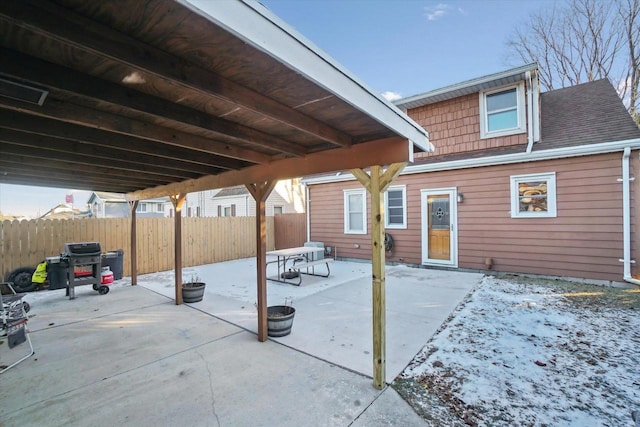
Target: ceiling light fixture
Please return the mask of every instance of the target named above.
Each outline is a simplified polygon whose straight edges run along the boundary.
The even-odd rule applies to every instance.
[[[49,91],[45,89],[32,86],[27,84],[4,78],[0,78],[0,96],[9,98],[34,104],[42,106]]]

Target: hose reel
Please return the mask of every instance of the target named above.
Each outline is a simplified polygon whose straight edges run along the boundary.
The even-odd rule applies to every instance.
[[[389,233],[385,232],[384,241],[384,247],[386,252],[392,252],[392,251],[394,247],[394,241],[392,237]]]

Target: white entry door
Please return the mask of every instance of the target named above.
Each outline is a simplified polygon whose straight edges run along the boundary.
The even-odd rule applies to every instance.
[[[446,188],[444,189],[421,190],[422,240],[422,263],[428,265],[440,265],[457,267],[458,258],[457,249],[457,192],[455,188]]]

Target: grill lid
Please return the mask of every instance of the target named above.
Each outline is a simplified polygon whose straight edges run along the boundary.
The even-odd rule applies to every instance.
[[[101,254],[101,247],[99,242],[81,242],[77,243],[65,243],[65,253],[69,256],[78,256],[97,255]]]

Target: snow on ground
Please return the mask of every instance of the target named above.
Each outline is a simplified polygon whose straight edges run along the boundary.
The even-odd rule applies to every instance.
[[[398,380],[411,380],[438,396],[438,401],[455,413],[462,424],[500,426],[524,425],[547,426],[633,426],[630,411],[640,409],[640,320],[639,289],[616,290],[580,285],[581,291],[548,283],[536,284],[485,277],[475,291],[459,306],[450,319],[414,359]]]

